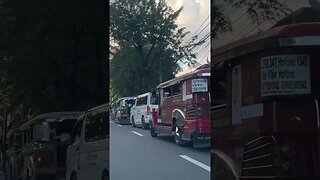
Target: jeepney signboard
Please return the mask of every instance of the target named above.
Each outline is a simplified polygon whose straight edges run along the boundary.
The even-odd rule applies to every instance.
[[[207,79],[193,79],[192,82],[192,92],[207,92],[208,90],[208,86]]]
[[[299,54],[295,55],[282,55],[270,56],[261,58],[261,96],[284,95],[307,94],[311,94],[310,81],[310,77],[309,56],[304,54]]]

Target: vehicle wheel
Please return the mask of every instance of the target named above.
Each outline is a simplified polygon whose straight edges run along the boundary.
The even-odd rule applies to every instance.
[[[157,137],[157,133],[155,133],[155,130],[152,122],[151,121],[149,122],[150,128],[150,135],[153,137]]]
[[[141,122],[142,126],[141,124],[142,128],[143,129],[147,129],[147,128],[144,117],[141,117]]]
[[[116,116],[115,121],[118,125],[119,121],[119,118],[117,117]]]
[[[174,134],[174,139],[176,144],[180,146],[186,145],[186,141],[182,139],[182,136],[183,132],[182,128],[178,127],[177,123],[176,125],[175,123]]]
[[[134,121],[134,118],[132,116],[131,121],[132,127],[136,127],[136,125]]]
[[[72,178],[71,176],[71,180],[77,180],[77,174],[73,173]]]
[[[103,174],[102,179],[103,180],[109,180],[109,173],[105,171]]]

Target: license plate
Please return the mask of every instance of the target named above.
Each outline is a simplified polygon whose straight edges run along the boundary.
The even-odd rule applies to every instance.
[[[197,139],[202,140],[210,140],[212,138],[209,136],[200,136],[198,137],[197,138]]]

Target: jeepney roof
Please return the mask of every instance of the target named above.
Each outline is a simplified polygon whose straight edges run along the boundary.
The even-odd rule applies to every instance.
[[[313,23],[307,23],[293,24],[275,27],[266,31],[240,39],[236,41],[215,49],[213,51],[214,53],[212,62],[215,64],[243,55],[251,53],[257,51],[270,48],[282,47],[287,46],[316,45],[320,45],[319,41],[320,37],[320,23],[315,22]]]
[[[79,111],[67,111],[65,112],[54,112],[41,114],[37,116],[25,123],[20,127],[20,129],[24,129],[29,126],[29,125],[46,121],[47,122],[60,122],[67,119],[76,119],[83,113]]]
[[[178,77],[176,77],[172,79],[162,83],[157,86],[157,88],[164,88],[175,84],[185,80],[188,79],[195,77],[208,76],[210,76],[210,68],[206,68],[202,69],[196,70],[195,71],[187,73]]]

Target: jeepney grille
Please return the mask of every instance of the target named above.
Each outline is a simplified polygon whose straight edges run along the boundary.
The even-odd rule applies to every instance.
[[[190,105],[186,107],[186,117],[189,119],[196,119],[197,117],[197,110],[195,106],[196,105]]]
[[[278,174],[277,172],[279,169],[279,162],[276,162],[279,160],[278,156],[280,156],[277,150],[276,146],[277,142],[273,136],[263,136],[265,137],[260,137],[246,144],[244,149],[242,167],[242,176],[272,176]]]
[[[206,119],[210,118],[210,106],[205,104],[204,105],[200,104],[201,105],[190,105],[186,107],[186,115],[187,119]]]

